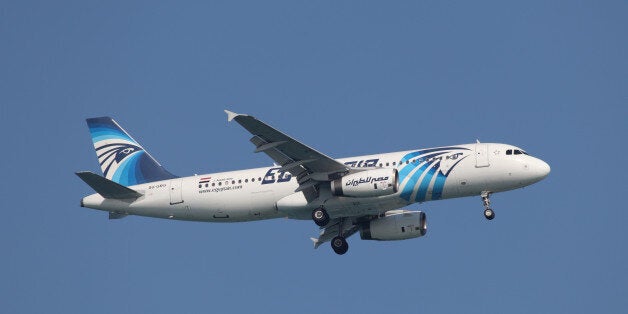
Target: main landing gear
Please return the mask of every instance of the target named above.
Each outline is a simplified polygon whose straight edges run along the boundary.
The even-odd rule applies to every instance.
[[[337,236],[332,239],[331,244],[332,248],[336,254],[341,255],[345,254],[348,250],[348,244],[345,238],[341,236]]]
[[[338,236],[334,237],[331,242],[331,246],[335,253],[339,255],[343,255],[347,252],[349,247],[347,242],[344,236],[343,235],[343,228],[344,218],[340,218],[340,220],[338,226],[339,230],[338,232]]]
[[[312,218],[313,220],[318,226],[323,227],[329,223],[330,217],[329,219],[329,215],[327,212],[323,207],[319,207],[319,208],[314,209],[312,213]]]
[[[349,247],[347,242],[343,234],[343,228],[344,218],[340,218],[338,225],[338,235],[331,240],[331,246],[335,253],[339,255],[343,255],[347,252]],[[312,211],[312,219],[317,225],[321,227],[325,227],[330,221],[330,217],[326,210],[322,207],[317,208]]]
[[[490,220],[494,219],[495,215],[494,211],[490,208],[490,196],[491,192],[487,191],[483,191],[481,194],[482,201],[485,208],[484,213],[485,218],[489,220]]]

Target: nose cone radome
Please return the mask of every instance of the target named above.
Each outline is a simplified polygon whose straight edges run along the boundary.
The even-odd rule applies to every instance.
[[[532,170],[533,172],[535,177],[534,179],[535,181],[539,181],[543,179],[548,176],[551,170],[550,166],[544,161],[537,158],[533,164],[533,168]]]
[[[551,170],[550,165],[545,162],[541,160],[540,173],[541,171],[542,178],[544,178],[548,176]]]

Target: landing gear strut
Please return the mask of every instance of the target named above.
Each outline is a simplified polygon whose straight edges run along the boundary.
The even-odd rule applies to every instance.
[[[327,212],[323,207],[319,207],[319,208],[314,209],[312,213],[312,218],[313,220],[318,226],[323,227],[329,222],[330,218],[329,219],[329,215]]]
[[[490,208],[490,196],[491,192],[487,191],[483,191],[481,194],[482,201],[485,208],[484,213],[485,218],[489,220],[490,220],[494,219],[495,215],[494,211]]]
[[[339,224],[339,231],[338,236],[334,237],[331,242],[331,246],[335,253],[339,255],[341,255],[345,254],[348,250],[348,244],[346,240],[343,235],[343,226],[344,218],[341,218]]]

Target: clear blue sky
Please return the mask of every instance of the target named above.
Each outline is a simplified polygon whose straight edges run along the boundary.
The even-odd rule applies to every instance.
[[[7,1],[0,3],[0,126],[2,133],[0,248],[0,311],[6,313],[231,313],[246,312],[323,313],[463,313],[624,313],[628,311],[627,195],[628,5],[626,1],[543,1],[315,1],[253,2]],[[189,175],[271,165],[269,157],[253,153],[248,134],[236,124],[227,125],[224,108],[252,114],[325,153],[335,157],[482,141],[512,143],[549,162],[553,171],[546,180],[525,189],[494,195],[495,221],[484,220],[480,198],[468,198],[409,206],[427,212],[429,227],[427,237],[399,242],[370,242],[351,237],[349,254],[338,257],[326,246],[313,250],[309,237],[318,234],[312,221],[274,220],[235,224],[182,222],[133,217],[109,222],[106,213],[78,207],[80,198],[93,192],[72,173],[81,170],[99,170],[84,118],[111,114],[174,174]]]

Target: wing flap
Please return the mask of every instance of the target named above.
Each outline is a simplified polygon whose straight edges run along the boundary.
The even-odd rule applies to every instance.
[[[143,194],[98,175],[92,172],[86,172],[77,172],[76,175],[103,197],[111,199],[135,199],[143,196]]]

